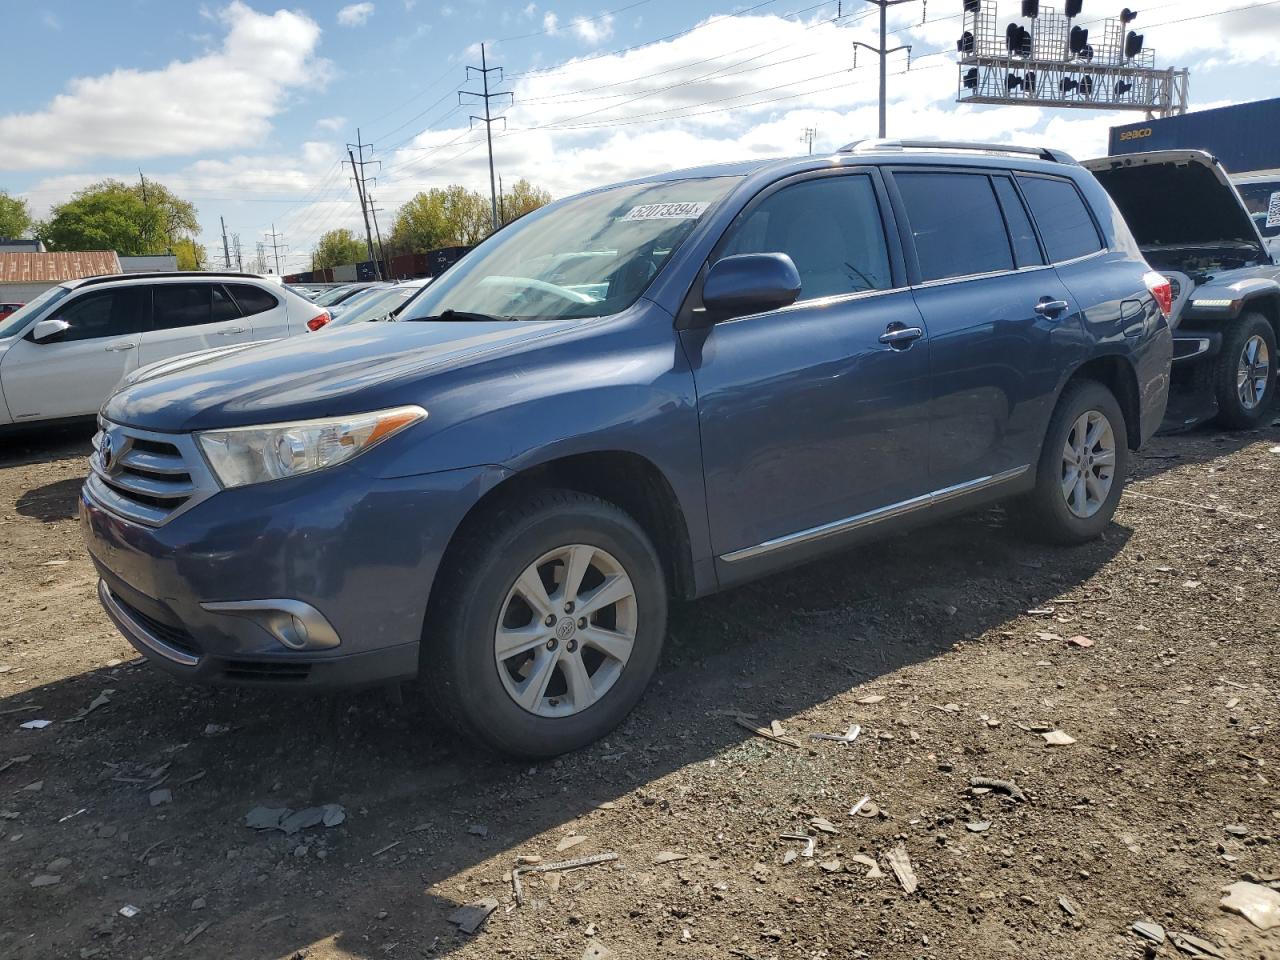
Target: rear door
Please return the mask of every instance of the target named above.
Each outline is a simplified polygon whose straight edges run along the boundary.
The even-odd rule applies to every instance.
[[[255,284],[231,282],[224,285],[228,293],[237,305],[243,317],[251,329],[250,340],[259,341],[286,337],[291,333],[285,294],[271,291]],[[319,308],[306,317],[300,318],[302,322],[319,312]]]
[[[5,353],[0,368],[0,380],[14,422],[94,415],[122,378],[139,366],[139,343],[150,320],[150,286],[132,285],[87,292],[60,305],[45,319],[61,319],[69,324],[69,328],[56,336],[37,343],[28,336],[18,341]]]
[[[168,282],[154,284],[154,316],[153,329],[142,336],[141,363],[146,364],[171,357],[208,349],[252,340],[252,326],[242,315],[240,309],[222,284],[205,282]]]
[[[929,471],[933,488],[1016,479],[1036,462],[1065,356],[1079,349],[1080,320],[1066,287],[1046,260],[1016,185],[1007,172],[967,168],[903,167],[893,172],[914,284],[913,293],[931,336],[931,398]]]

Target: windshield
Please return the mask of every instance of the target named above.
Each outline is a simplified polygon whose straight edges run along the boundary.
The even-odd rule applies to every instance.
[[[331,314],[335,317],[341,313],[358,308],[385,293],[388,288],[387,284],[378,284],[361,289],[347,297],[329,305]]]
[[[8,316],[0,326],[0,340],[14,336],[24,328],[28,322],[46,307],[59,301],[71,293],[71,289],[63,286],[54,286],[43,292],[20,309]]]
[[[737,177],[717,177],[615,187],[550,206],[517,221],[492,236],[437,280],[402,316],[402,320],[430,319],[454,311],[453,319],[494,318],[528,320],[581,319],[617,313],[635,302],[667,259],[689,235],[697,223],[739,182]]]
[[[1272,181],[1240,183],[1236,185],[1246,207],[1263,237],[1270,238],[1280,236],[1280,179]]]
[[[351,286],[346,285],[327,289],[314,298],[315,303],[322,306],[328,306],[343,298],[351,295],[356,290]]]
[[[377,289],[372,296],[363,299],[354,307],[338,314],[322,329],[326,330],[345,325],[383,319],[422,289],[418,286],[401,286],[397,287]]]

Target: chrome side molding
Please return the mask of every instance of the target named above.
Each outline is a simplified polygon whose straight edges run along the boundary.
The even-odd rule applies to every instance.
[[[881,522],[899,517],[973,493],[1017,479],[1030,471],[1030,464],[947,487],[906,500],[850,517],[789,534],[723,555],[719,559],[731,563],[752,559],[777,551],[838,536]]]

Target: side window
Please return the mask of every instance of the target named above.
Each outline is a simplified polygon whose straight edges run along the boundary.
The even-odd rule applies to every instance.
[[[69,342],[127,335],[139,332],[147,328],[149,319],[148,300],[149,289],[136,286],[89,293],[73,300],[53,312],[52,317],[64,320],[71,327],[55,338],[47,339],[44,343]]]
[[[801,301],[892,287],[892,277],[881,215],[872,180],[866,175],[841,175],[799,182],[781,189],[766,198],[736,223],[722,256],[750,253],[786,253],[793,259],[802,280]]]
[[[1051,261],[1060,262],[1091,254],[1103,248],[1103,244],[1094,221],[1077,188],[1071,181],[1057,178],[1019,176],[1018,180],[1038,225]]]
[[[247,284],[230,284],[226,286],[245,317],[275,309],[279,304],[277,298],[267,291],[255,286]]]
[[[993,181],[1005,218],[1014,251],[1016,263],[1019,268],[1044,264],[1044,258],[1040,250],[1031,221],[1022,200],[1010,179],[1006,177],[994,177]]]
[[[239,318],[241,313],[236,303],[221,285],[213,285],[212,290],[212,323],[223,322]]]
[[[155,325],[157,329],[171,329],[210,323],[212,315],[211,308],[211,296],[212,284],[160,283],[154,287]]]
[[[1010,270],[1014,267],[1009,238],[990,178],[986,174],[939,172],[897,172],[893,175],[907,212],[923,281],[927,281]]]

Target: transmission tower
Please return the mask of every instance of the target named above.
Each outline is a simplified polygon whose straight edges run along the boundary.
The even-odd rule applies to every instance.
[[[244,270],[240,237],[238,233],[232,233],[232,252],[237,266],[237,270],[241,272]]]
[[[801,140],[807,144],[809,156],[813,154],[814,143],[817,133],[817,128],[805,128],[802,135]]]
[[[492,124],[501,121],[505,125],[505,117],[491,115],[491,100],[507,97],[509,106],[514,104],[513,94],[509,92],[491,92],[489,75],[496,72],[498,84],[502,82],[502,67],[487,67],[487,58],[485,44],[481,43],[482,63],[481,67],[467,66],[467,80],[470,81],[473,71],[481,77],[483,87],[481,92],[463,90],[459,92],[459,105],[467,104],[465,97],[477,98],[472,103],[482,100],[484,107],[484,117],[471,115],[471,123],[482,122],[486,125],[486,131],[491,189],[492,227],[495,231],[499,225],[498,203],[492,139]]]

